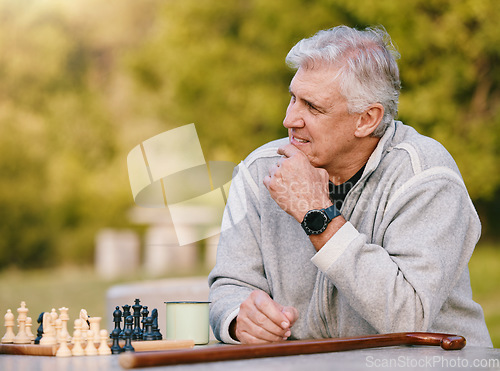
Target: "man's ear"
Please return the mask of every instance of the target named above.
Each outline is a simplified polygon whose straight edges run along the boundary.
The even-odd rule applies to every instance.
[[[381,103],[376,103],[371,105],[359,116],[354,135],[359,138],[366,137],[372,134],[374,130],[378,127],[383,117],[384,113],[384,108]]]

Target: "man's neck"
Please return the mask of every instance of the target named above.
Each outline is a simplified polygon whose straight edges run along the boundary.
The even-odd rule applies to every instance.
[[[335,185],[339,185],[349,180],[364,166],[375,149],[380,139],[377,137],[371,137],[367,138],[364,138],[363,144],[356,148],[356,150],[349,154],[344,155],[343,158],[347,159],[342,166],[336,166],[336,168],[328,171],[330,177],[330,181]]]

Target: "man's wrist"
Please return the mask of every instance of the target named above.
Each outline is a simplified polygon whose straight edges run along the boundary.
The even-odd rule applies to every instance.
[[[342,226],[347,222],[342,215],[340,215],[332,220],[327,227],[323,233],[314,235],[309,235],[310,240],[317,251],[320,251],[323,246],[329,241]]]

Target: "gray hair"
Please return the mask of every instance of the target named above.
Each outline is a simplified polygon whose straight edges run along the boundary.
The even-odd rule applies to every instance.
[[[381,122],[371,136],[381,137],[390,123],[397,115],[400,86],[399,70],[396,61],[399,55],[384,27],[368,28],[362,31],[345,26],[339,26],[326,30],[320,31],[311,37],[300,41],[291,49],[286,58],[287,64],[293,69],[314,67],[315,63],[327,63],[334,66],[339,66],[339,73],[340,93],[347,99],[349,113],[360,113],[367,109],[371,103],[380,103],[384,108],[384,114]]]

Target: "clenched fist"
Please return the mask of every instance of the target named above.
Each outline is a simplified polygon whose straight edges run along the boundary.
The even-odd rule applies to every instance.
[[[270,298],[268,294],[260,290],[254,290],[244,302],[240,306],[239,314],[233,322],[230,329],[231,336],[236,339],[245,344],[251,344],[268,343],[286,340],[291,334],[291,328],[298,318],[299,314],[296,308],[290,306],[286,307],[281,305]]]
[[[264,184],[269,191],[271,196],[282,209],[295,218],[298,222],[302,222],[304,216],[309,210],[325,208],[333,204],[329,198],[328,188],[329,176],[325,169],[317,168],[313,167],[304,153],[291,144],[287,144],[278,149],[278,154],[284,155],[276,165],[269,168],[269,175],[264,178]]]

